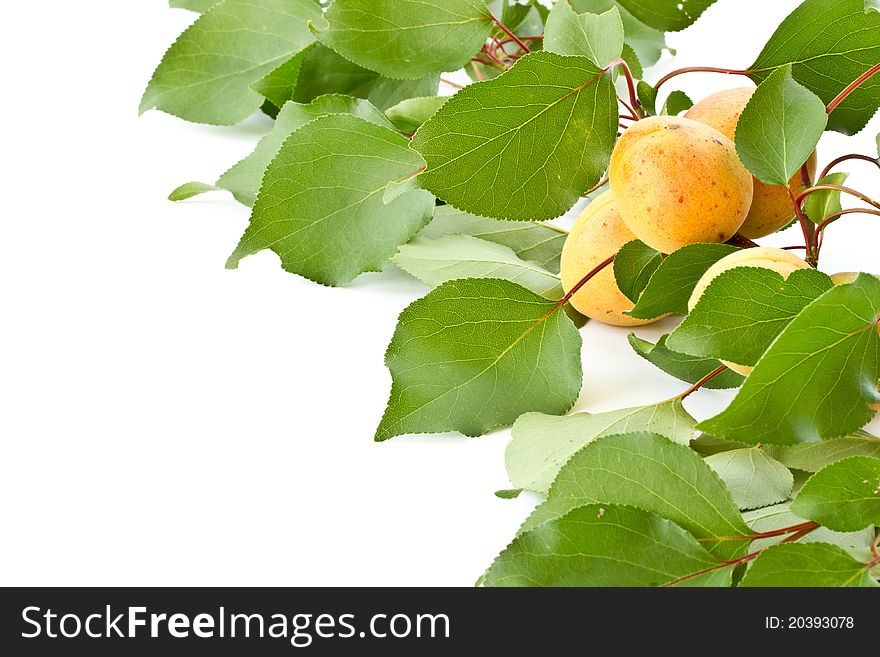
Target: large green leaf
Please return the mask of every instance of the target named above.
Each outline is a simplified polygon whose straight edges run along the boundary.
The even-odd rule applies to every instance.
[[[596,183],[607,167],[617,132],[617,96],[609,76],[583,57],[565,57],[547,52],[535,52],[524,57],[500,77],[463,88],[418,130],[411,144],[425,159],[428,168],[421,176],[422,186],[458,209],[499,219],[542,220],[560,216],[572,207],[584,191]]]
[[[693,537],[673,522],[642,510],[619,506],[594,504],[580,507],[518,536],[496,559],[487,572],[483,581],[486,586],[656,586],[667,584],[686,576],[716,567],[718,563]],[[686,585],[729,586],[731,569],[725,567],[686,581]]]
[[[791,494],[794,482],[793,474],[783,465],[770,457],[758,447],[730,450],[706,457],[705,463],[715,471],[730,491],[739,509],[754,509],[786,501]]]
[[[782,23],[770,39],[750,69],[752,79],[759,83],[763,81],[778,68],[791,64],[794,79],[821,98],[824,103],[829,103],[848,85],[880,60],[880,15],[873,0],[806,0]],[[846,134],[854,134],[864,127],[880,105],[880,76],[875,76],[846,99],[830,117],[829,127]]]
[[[265,171],[280,149],[285,140],[294,132],[316,118],[329,114],[352,114],[372,123],[389,128],[393,127],[381,112],[367,101],[348,96],[334,95],[326,95],[315,99],[312,103],[302,104],[291,102],[286,103],[277,116],[271,131],[261,139],[253,152],[222,175],[216,183],[217,187],[230,191],[238,201],[251,207],[256,200]]]
[[[836,462],[816,473],[802,486],[791,506],[791,510],[801,517],[815,521],[835,531],[856,531],[872,525],[880,525],[880,459],[862,456],[854,456]]]
[[[857,561],[841,548],[823,543],[791,543],[771,547],[762,552],[755,560],[739,585],[745,587],[873,587],[879,585],[869,574],[866,565]]]
[[[567,412],[575,402],[581,389],[580,338],[578,331],[559,306],[512,282],[491,279],[455,280],[438,287],[403,311],[385,357],[394,382],[387,408],[375,436],[380,441],[402,434],[457,431],[470,436],[483,434],[499,426],[508,425],[525,412],[534,411],[558,414]]]
[[[663,32],[647,25],[634,17],[631,13],[614,0],[571,0],[570,4],[575,11],[580,14],[586,13],[601,14],[615,8],[619,11],[624,28],[625,36],[625,43],[632,48],[641,64],[645,66],[650,66],[656,63],[667,46]]]
[[[634,307],[628,314],[635,318],[644,319],[654,319],[668,313],[686,314],[688,310],[688,301],[697,283],[702,276],[714,263],[738,249],[725,244],[694,244],[679,249],[664,259],[659,268],[655,271]]]
[[[756,90],[743,111],[737,123],[735,141],[739,157],[752,174],[767,184],[785,186],[815,150],[828,122],[825,105],[820,98],[794,80],[790,65],[777,68]]]
[[[663,258],[660,253],[638,240],[634,240],[622,246],[615,257],[613,264],[614,275],[618,287],[625,296],[635,303],[653,275],[661,265]]]
[[[546,493],[565,463],[582,447],[599,437],[634,432],[649,432],[661,435],[677,443],[687,445],[693,436],[695,421],[687,412],[679,400],[650,406],[624,409],[597,414],[581,413],[565,417],[558,417],[536,413],[525,414],[515,422],[512,432],[512,440],[506,449],[505,459],[508,475],[514,487]]]
[[[156,108],[190,121],[224,125],[237,123],[259,109],[263,101],[260,95],[251,89],[250,85],[314,40],[306,23],[321,16],[321,7],[312,0],[263,0],[257,3],[247,0],[224,0],[197,19],[167,51],[149,83],[140,105],[141,112]]]
[[[716,0],[616,0],[637,18],[646,24],[659,30],[673,32],[679,31],[693,24]]]
[[[533,263],[522,260],[508,247],[467,235],[451,235],[432,239],[418,237],[408,244],[402,246],[392,260],[398,267],[432,287],[436,287],[450,280],[469,278],[497,278],[517,283],[545,298],[559,300],[563,295],[560,277]]]
[[[716,359],[710,359],[678,353],[667,348],[665,344],[668,336],[662,336],[655,345],[630,333],[628,337],[630,344],[636,353],[667,373],[675,377],[692,384],[699,381],[719,367],[721,363]],[[728,369],[705,383],[702,387],[712,389],[722,389],[739,387],[745,378],[733,371]]]
[[[266,171],[261,190],[254,206],[249,226],[226,266],[234,269],[242,258],[267,248],[279,254],[283,269],[326,285],[344,285],[363,272],[380,270],[394,254],[398,246],[406,242],[430,220],[434,205],[432,196],[421,190],[408,191],[385,203],[383,196],[389,185],[414,175],[421,167],[421,158],[407,147],[407,139],[388,129],[351,115],[331,114],[316,119],[289,136]]]
[[[408,134],[414,133],[423,123],[436,113],[448,99],[448,97],[433,96],[406,99],[386,110],[386,115],[399,131]]]
[[[880,310],[880,281],[869,275],[861,275],[854,283],[835,287],[810,305],[788,325],[758,363],[729,407],[719,415],[700,424],[698,428],[709,433],[753,444],[758,442],[788,444],[838,437],[862,428],[874,415],[869,405],[880,402],[876,384],[880,375],[880,336],[876,327]]]
[[[869,456],[880,459],[880,438],[863,431],[858,431],[848,436],[811,443],[805,443],[787,446],[779,445],[769,445],[765,447],[771,456],[781,462],[788,467],[808,472],[816,472],[837,461],[853,456]]]
[[[457,70],[469,61],[489,36],[493,27],[492,18],[484,0],[444,0],[440,2],[426,2],[422,0],[335,0],[329,7],[325,15],[325,21],[316,21],[316,35],[319,40],[353,62],[391,78],[408,79],[416,78],[432,73]]]
[[[419,235],[423,237],[430,238],[456,234],[469,235],[504,245],[512,249],[521,259],[533,262],[554,273],[559,273],[561,253],[567,233],[551,225],[531,222],[513,222],[490,219],[463,212],[446,204],[437,208],[433,220]]]
[[[220,0],[170,0],[169,5],[172,8],[184,8],[201,14],[220,2]]]
[[[813,269],[795,270],[785,281],[779,273],[768,269],[753,267],[738,267],[722,273],[713,279],[694,308],[667,339],[666,346],[672,350],[706,358],[716,358],[747,366],[754,365],[781,331],[808,305],[834,286],[827,275]]]
[[[528,531],[581,505],[596,503],[616,504],[636,507],[671,520],[695,536],[710,553],[724,561],[745,554],[750,542],[751,531],[745,523],[730,493],[718,475],[689,447],[673,443],[664,437],[649,433],[632,433],[623,435],[609,435],[596,440],[575,453],[562,468],[549,491],[547,501],[536,509],[523,525],[523,531]]]
[[[585,57],[602,69],[621,56],[624,44],[624,28],[619,11],[614,7],[602,14],[584,13],[578,14],[568,2],[557,2],[551,11],[545,27],[544,36],[544,49],[561,55]]]

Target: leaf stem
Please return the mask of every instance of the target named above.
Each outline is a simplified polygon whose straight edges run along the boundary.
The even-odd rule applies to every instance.
[[[851,195],[880,210],[880,203],[855,189],[841,185],[831,184],[817,184],[799,194],[796,198],[796,203],[799,207],[805,198],[811,194],[824,190],[833,191],[839,191]]]
[[[609,71],[616,67],[621,69],[626,79],[628,92],[633,112],[637,117],[643,117],[644,113],[636,91],[636,87],[632,73],[626,61],[620,58],[610,63],[604,71]]]
[[[825,218],[817,227],[817,233],[819,237],[818,249],[820,253],[824,242],[825,229],[832,223],[841,217],[850,214],[864,214],[880,216],[880,210],[874,210],[866,208],[849,208],[834,213]]]
[[[707,383],[728,369],[726,365],[722,365],[717,368],[703,377],[691,386],[685,391],[679,395],[670,399],[669,401],[683,400],[701,388]]]
[[[441,76],[440,81],[443,83],[449,86],[459,90],[464,88],[464,85],[459,84],[455,82],[442,77]]]
[[[583,193],[582,196],[586,197],[590,195],[595,192],[603,186],[609,181],[609,176],[606,174],[603,178],[598,181],[591,189]]]
[[[846,161],[857,160],[866,161],[872,163],[880,169],[880,158],[874,158],[869,156],[858,154],[849,154],[837,158],[832,161],[824,168],[819,177],[820,180],[828,176],[832,169],[833,169],[838,165]]]
[[[607,267],[614,261],[616,254],[603,261],[587,274],[567,292],[563,298],[558,301],[554,311],[566,303],[570,301],[575,294],[594,277]]]
[[[802,208],[803,198],[797,195],[788,187],[789,195],[794,207],[797,218],[802,230],[806,253],[805,260],[811,267],[816,268],[818,265],[818,250],[815,241],[816,232],[815,226],[807,217]]]
[[[811,521],[807,521],[798,524],[770,531],[757,533],[746,536],[735,536],[713,537],[698,539],[699,542],[719,541],[742,540],[746,537],[751,541],[781,536],[799,532],[805,529],[814,529],[818,527],[818,523]]]
[[[513,41],[514,41],[523,52],[527,54],[531,52],[528,46],[497,18],[492,14],[492,20],[496,25],[500,29]]]
[[[834,98],[827,106],[826,110],[829,115],[851,94],[860,86],[869,79],[880,71],[880,63],[877,63],[851,83]]]
[[[716,73],[730,75],[739,75],[744,76],[748,75],[752,72],[748,70],[741,70],[712,67],[687,67],[675,70],[662,77],[653,87],[658,90],[663,84],[676,77],[683,74],[697,72],[701,72]]]

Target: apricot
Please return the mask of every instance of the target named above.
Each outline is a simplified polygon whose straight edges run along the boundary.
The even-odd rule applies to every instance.
[[[774,233],[790,224],[794,218],[793,205],[786,187],[766,184],[754,177],[754,191],[752,203],[748,215],[738,231],[743,235],[753,240]],[[684,116],[715,128],[730,139],[734,139],[738,119],[754,92],[754,88],[745,88],[728,89],[709,96],[695,104]],[[796,194],[802,190],[800,174],[798,171],[789,182],[790,190]],[[817,158],[815,150],[807,161],[811,177],[815,177],[817,166]]]
[[[752,177],[739,160],[732,141],[714,128],[687,118],[659,116],[646,118],[635,123],[622,134],[613,151],[609,171],[611,189],[621,215],[628,228],[643,242],[664,253],[670,253],[684,246],[699,242],[719,243],[727,241],[737,232],[747,215],[753,196]]]
[[[764,268],[777,272],[787,279],[790,274],[796,270],[810,268],[806,262],[789,251],[772,247],[759,247],[737,251],[723,258],[710,267],[700,279],[690,297],[688,305],[689,311],[693,309],[711,282],[722,273],[737,267],[747,267]],[[720,361],[732,370],[744,376],[748,375],[754,368],[725,361]]]
[[[561,279],[564,290],[568,292],[586,275],[602,262],[619,251],[622,246],[636,238],[623,222],[610,192],[605,192],[589,204],[579,216],[566,239],[561,256]],[[592,319],[615,326],[636,326],[650,323],[657,320],[640,320],[624,315],[624,311],[631,310],[634,304],[618,289],[612,266],[604,269],[583,286],[571,299],[572,305],[582,314]]]

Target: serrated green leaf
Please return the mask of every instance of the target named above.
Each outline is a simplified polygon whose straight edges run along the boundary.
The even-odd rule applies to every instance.
[[[317,39],[351,61],[390,78],[411,79],[434,73],[457,70],[467,63],[489,37],[493,27],[492,19],[484,0],[444,0],[440,2],[425,2],[421,0],[399,0],[378,2],[374,0],[335,0],[325,12],[325,21],[315,21]]]
[[[661,265],[663,258],[660,253],[638,240],[634,240],[622,246],[615,258],[613,265],[614,274],[617,285],[621,292],[632,301],[636,302],[653,274]]]
[[[872,525],[880,525],[880,459],[862,456],[854,456],[835,462],[816,473],[803,485],[791,505],[791,511],[803,518],[815,521],[830,529],[843,532],[859,530]]]
[[[615,6],[602,14],[584,13],[578,14],[568,2],[557,2],[549,14],[544,33],[544,49],[560,55],[585,57],[598,67],[602,69],[621,56],[624,44],[624,29],[620,14]]]
[[[433,220],[419,235],[426,238],[435,238],[446,235],[469,235],[507,246],[513,250],[521,259],[533,262],[554,273],[559,273],[561,252],[567,232],[550,225],[531,222],[508,222],[481,217],[460,211],[448,205],[437,207]]]
[[[260,108],[263,98],[250,88],[253,83],[314,40],[307,26],[308,21],[321,17],[321,8],[312,0],[267,0],[257,3],[246,0],[224,0],[197,19],[167,51],[149,83],[140,105],[140,113],[155,108],[193,122],[227,125],[239,122]]]
[[[801,543],[825,542],[837,546],[845,550],[857,560],[870,560],[870,546],[874,539],[874,528],[868,528],[855,532],[836,532],[824,527],[819,527],[795,541]],[[744,513],[744,518],[749,527],[756,533],[766,533],[802,524],[804,520],[790,511],[789,503],[783,503]],[[761,550],[775,544],[792,535],[788,535],[754,540],[750,547],[751,551]]]
[[[168,5],[172,8],[181,8],[200,13],[207,11],[212,7],[220,2],[220,0],[170,0]]]
[[[448,99],[447,97],[431,96],[407,99],[388,109],[386,115],[399,131],[408,134],[415,132],[422,124],[437,112]]]
[[[547,299],[559,300],[563,295],[560,277],[535,264],[520,259],[513,250],[508,247],[467,235],[450,235],[432,239],[417,237],[408,244],[401,246],[392,260],[397,266],[431,287],[436,287],[450,280],[470,278],[498,278],[516,283]]]
[[[694,103],[687,94],[679,90],[675,90],[668,96],[660,113],[666,115],[670,115],[675,116],[691,108]]]
[[[388,128],[394,127],[380,111],[365,100],[348,96],[336,95],[325,95],[308,104],[302,104],[291,102],[286,103],[279,113],[271,131],[261,139],[253,152],[222,175],[216,183],[217,187],[230,191],[238,201],[247,206],[252,206],[256,200],[265,171],[289,136],[314,119],[330,114],[350,114],[375,124]]]
[[[433,197],[421,190],[405,193],[389,204],[384,203],[383,194],[389,184],[415,175],[421,166],[421,158],[407,147],[407,139],[387,129],[351,115],[333,114],[316,119],[289,136],[266,171],[261,189],[253,209],[250,225],[227,263],[227,268],[235,268],[242,258],[267,248],[279,254],[283,269],[326,285],[344,285],[363,272],[380,270],[394,254],[398,246],[408,241],[430,220],[434,206]]]
[[[505,462],[509,478],[514,486],[538,492],[547,492],[563,465],[583,446],[603,436],[637,432],[648,432],[657,434],[686,446],[694,434],[695,420],[689,415],[680,400],[650,406],[630,408],[596,414],[580,413],[565,417],[558,417],[537,413],[528,413],[517,419],[512,429],[512,439],[505,453]]]
[[[794,479],[790,471],[783,465],[770,457],[758,447],[753,447],[722,452],[705,458],[705,463],[715,471],[730,491],[739,509],[754,509],[786,501],[792,492]]]
[[[754,365],[780,333],[807,306],[833,287],[830,277],[813,269],[795,270],[786,280],[778,273],[769,269],[744,266],[725,271],[711,281],[696,305],[666,341],[666,346],[672,350],[706,358],[714,358],[748,366]]]
[[[219,189],[212,185],[195,181],[183,184],[171,192],[168,198],[171,201],[177,202],[189,199],[198,195],[212,191],[216,191]]]
[[[538,507],[526,521],[521,531],[528,531],[579,506],[595,503],[633,506],[671,520],[700,540],[704,548],[720,560],[729,560],[745,554],[749,545],[751,533],[724,483],[696,453],[687,446],[676,444],[661,436],[650,433],[632,433],[623,435],[608,435],[598,439],[579,450],[563,466],[549,491],[547,501]]]
[[[715,0],[616,0],[635,17],[649,26],[661,31],[676,32],[682,30],[691,25],[700,17],[707,8],[714,4]]]
[[[825,440],[818,442],[786,446],[778,445],[769,445],[765,446],[771,456],[784,464],[788,467],[808,472],[816,472],[837,461],[853,456],[865,456],[880,458],[880,438],[863,431],[858,431],[849,436]]]
[[[639,79],[643,77],[644,73],[642,64],[635,50],[628,44],[624,44],[621,57],[630,69],[631,74],[635,79]]]
[[[618,3],[613,0],[571,0],[570,5],[578,14],[587,13],[600,14],[608,11],[614,7],[618,10],[624,27],[625,41],[634,51],[642,65],[650,66],[656,63],[667,46],[664,33],[649,26],[636,18]]]
[[[688,383],[695,383],[718,368],[722,364],[716,359],[710,359],[684,354],[670,350],[665,345],[668,335],[662,336],[655,345],[639,338],[634,334],[629,334],[628,339],[636,353],[667,373]],[[745,378],[733,371],[728,369],[705,383],[702,387],[712,389],[723,389],[739,387]]]
[[[811,194],[807,196],[804,205],[804,209],[805,213],[810,220],[817,224],[821,223],[824,219],[842,209],[841,202],[841,192],[836,190],[822,190]],[[827,176],[818,181],[818,185],[828,184],[839,185],[843,185],[849,175],[846,173],[835,173]]]
[[[791,66],[786,65],[777,69],[756,89],[737,122],[735,143],[739,157],[752,174],[765,183],[786,187],[788,182],[813,153],[826,127],[828,119],[823,101],[812,92],[793,79]]]
[[[715,567],[719,564],[692,536],[671,521],[638,509],[608,505],[588,505],[577,508],[530,531],[519,535],[496,559],[485,575],[484,586],[657,586],[670,583],[682,577]],[[729,586],[731,569],[719,569],[687,581],[686,586]]]
[[[645,319],[654,319],[668,313],[686,314],[688,310],[688,301],[697,283],[704,273],[716,262],[727,255],[737,251],[736,247],[723,244],[694,244],[682,248],[666,257],[651,278],[633,309],[627,313],[634,318]]]
[[[643,109],[649,116],[653,116],[657,114],[656,105],[658,90],[648,83],[643,80],[640,80],[637,85],[637,94]]]
[[[729,407],[720,414],[698,425],[702,431],[749,443],[792,444],[842,436],[863,427],[875,414],[868,405],[880,402],[876,384],[880,375],[880,336],[876,327],[880,310],[880,281],[869,275],[861,275],[854,283],[835,287],[808,306],[787,326],[760,360]]]
[[[865,0],[806,0],[787,17],[772,36],[755,62],[749,69],[751,78],[760,84],[779,68],[791,63],[794,79],[821,98],[824,103],[829,103],[848,85],[880,60],[880,13],[866,6]],[[829,128],[847,134],[853,134],[861,130],[876,112],[880,101],[880,76],[874,76],[847,98],[832,114],[829,121]]]
[[[319,44],[311,44],[271,71],[250,85],[252,89],[264,97],[270,103],[280,110],[287,102],[293,99],[303,67]]]
[[[618,126],[616,93],[610,79],[585,58],[564,57],[548,52],[535,52],[521,58],[510,70],[493,80],[472,85],[456,93],[416,134],[411,145],[426,159],[428,169],[420,176],[424,188],[461,210],[495,218],[521,220],[545,220],[562,215],[576,203],[584,191],[594,185],[607,168]]]
[[[512,282],[490,279],[450,281],[404,309],[385,357],[392,375],[393,383],[389,403],[375,436],[379,442],[401,434],[455,431],[471,436],[481,435],[497,427],[510,424],[528,410],[554,414],[567,413],[578,397],[582,380],[580,360],[581,339],[577,329],[557,305]]]
[[[877,582],[869,575],[866,565],[855,560],[845,551],[836,546],[820,543],[791,543],[771,547],[762,552],[754,561],[740,584],[743,587],[870,587],[878,586]]]

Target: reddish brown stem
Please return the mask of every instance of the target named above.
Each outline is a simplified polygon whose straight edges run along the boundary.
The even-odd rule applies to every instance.
[[[824,168],[819,177],[819,180],[823,179],[838,165],[844,162],[854,160],[866,161],[872,163],[880,169],[880,158],[874,158],[869,156],[858,154],[849,154],[837,158],[832,161]]]
[[[492,19],[496,26],[504,32],[523,52],[527,54],[531,52],[527,45],[499,20],[492,15]]]
[[[830,114],[851,94],[860,86],[869,79],[880,71],[880,63],[877,63],[851,83],[827,105],[826,112]]]
[[[631,71],[627,63],[622,58],[611,62],[605,70],[608,71],[616,67],[620,67],[626,79],[628,92],[630,98],[631,108],[636,116],[642,116],[642,108],[636,92],[635,82]]]
[[[593,193],[599,189],[607,183],[609,179],[608,175],[606,175],[594,186],[589,190],[583,194],[584,197],[588,196]]]
[[[817,226],[817,232],[822,233],[828,225],[840,217],[851,214],[864,214],[880,216],[880,210],[874,210],[866,208],[849,208],[834,213],[830,215]]]
[[[814,529],[818,527],[818,523],[810,521],[766,532],[761,532],[746,536],[736,536],[714,537],[699,539],[702,542],[710,542],[740,540],[747,538],[751,541],[781,536],[796,533],[808,529]]]
[[[728,369],[726,365],[721,365],[688,388],[687,390],[667,401],[683,400],[701,388],[707,383]]]
[[[564,297],[558,301],[554,309],[555,310],[562,306],[566,303],[570,301],[575,294],[594,277],[607,267],[614,261],[615,255],[612,255],[597,266],[586,275],[566,293]]]
[[[748,75],[752,71],[730,69],[711,67],[685,67],[671,72],[660,79],[654,86],[655,90],[659,88],[668,81],[682,74],[697,72],[701,72],[716,73],[730,75],[739,75],[743,76]]]
[[[737,233],[727,241],[727,244],[741,248],[756,248],[760,246],[759,244],[739,233]]]
[[[814,268],[818,266],[818,257],[817,246],[815,242],[815,226],[806,216],[802,208],[803,199],[799,196],[796,197],[792,190],[788,187],[788,192],[793,204],[797,219],[801,227],[804,239],[806,254],[806,262]]]
[[[830,191],[839,191],[851,195],[880,210],[880,202],[879,202],[856,190],[845,186],[832,184],[817,184],[799,194],[796,199],[796,205],[799,207],[806,197],[816,192],[825,190]]]

